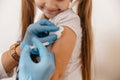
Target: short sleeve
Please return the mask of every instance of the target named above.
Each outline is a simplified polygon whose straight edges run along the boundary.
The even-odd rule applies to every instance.
[[[78,37],[80,37],[82,31],[80,23],[80,17],[70,9],[67,10],[59,14],[55,17],[52,19],[49,20],[59,27],[60,26],[66,26],[73,30]]]

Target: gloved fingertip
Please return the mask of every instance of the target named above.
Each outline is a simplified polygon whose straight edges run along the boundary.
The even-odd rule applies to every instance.
[[[59,30],[60,28],[54,25],[55,26],[49,26],[48,29],[49,32],[55,32]]]

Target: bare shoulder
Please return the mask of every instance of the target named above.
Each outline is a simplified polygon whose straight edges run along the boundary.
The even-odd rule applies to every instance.
[[[70,57],[71,54],[73,50],[76,40],[76,35],[74,31],[73,30],[66,26],[64,26],[64,31],[62,33],[61,39],[60,37],[58,40],[57,39],[53,45],[52,50],[55,54],[63,53],[67,54],[65,55]]]

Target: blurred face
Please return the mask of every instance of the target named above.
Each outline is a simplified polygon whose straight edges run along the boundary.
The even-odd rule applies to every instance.
[[[43,14],[48,18],[53,18],[54,17],[59,13],[67,9],[68,9],[69,5],[69,4],[71,0],[35,0],[35,3],[37,7],[41,10],[42,10]]]

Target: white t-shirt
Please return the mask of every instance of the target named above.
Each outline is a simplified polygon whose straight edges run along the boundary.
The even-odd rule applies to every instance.
[[[79,59],[80,56],[81,44],[82,30],[80,26],[80,19],[78,15],[71,10],[73,9],[69,9],[67,10],[63,12],[62,12],[56,16],[52,19],[49,20],[59,27],[60,26],[66,26],[73,30],[73,31],[76,35],[77,39],[76,40],[75,46],[72,53],[71,59],[70,59],[66,69],[65,72],[63,79],[64,80],[82,80],[82,76],[80,71],[81,71],[80,57]],[[2,65],[1,56],[3,54],[0,54],[0,79],[7,77],[8,77],[8,76],[5,71]],[[13,80],[15,80],[14,78]]]

